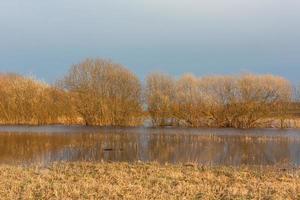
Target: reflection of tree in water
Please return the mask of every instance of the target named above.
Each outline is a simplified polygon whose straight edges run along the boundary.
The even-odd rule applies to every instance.
[[[104,159],[107,160],[136,160],[137,154],[137,136],[133,134],[90,134],[85,133],[81,134],[47,134],[43,133],[39,134],[36,133],[32,134],[27,133],[23,134],[20,133],[16,134],[0,134],[0,163],[42,163],[62,160],[69,161],[83,161],[90,160],[95,161]],[[113,151],[105,151],[105,149],[110,149]]]
[[[42,163],[46,164],[55,161],[99,161],[103,160],[116,161],[134,161],[138,160],[176,163],[181,162],[194,162],[208,164],[224,164],[229,165],[252,164],[274,164],[288,162],[295,164],[300,164],[300,149],[299,140],[294,140],[288,137],[283,137],[277,136],[273,137],[232,135],[231,136],[221,135],[205,135],[188,134],[181,130],[173,133],[154,130],[143,131],[143,129],[131,132],[125,129],[121,130],[116,131],[113,130],[109,131],[66,133],[0,133],[0,163]]]
[[[251,137],[246,140],[244,136],[236,136],[232,137],[223,137],[225,146],[227,146],[226,151],[224,151],[220,159],[218,162],[230,165],[253,164],[260,164],[269,165],[279,163],[290,162],[292,161],[290,149],[288,148],[291,143],[287,138],[280,138],[280,140],[269,139],[265,141],[260,140],[260,137]]]
[[[267,165],[280,163],[280,164],[288,162],[289,163],[297,161],[297,155],[293,154],[295,147],[292,149],[288,147],[295,144],[298,141],[293,141],[283,137],[279,139],[269,139],[265,141],[260,140],[260,137],[251,137],[247,139],[243,136],[212,136],[178,135],[152,135],[149,140],[149,160],[157,160],[160,162],[194,162],[206,164],[224,164],[228,165],[255,164],[267,164]]]
[[[62,147],[68,145],[69,141],[68,137],[64,137],[61,135],[57,135],[35,134],[24,134],[4,133],[0,135],[1,139],[0,140],[0,159],[2,163],[27,162],[38,162],[44,160],[46,155],[50,153],[52,154],[59,151]]]
[[[171,163],[180,162],[190,162],[188,161],[196,162],[211,161],[212,155],[218,152],[222,152],[222,147],[219,143],[214,141],[207,137],[192,135],[151,135],[149,141],[149,160],[157,160],[161,162],[173,162]],[[211,147],[209,153],[207,147]]]
[[[75,160],[93,160],[98,161],[102,160],[117,161],[133,161],[138,159],[138,135],[134,134],[127,134],[125,133],[121,134],[117,134],[111,133],[113,134],[94,134],[89,137],[84,139],[82,143],[75,148],[80,149]]]

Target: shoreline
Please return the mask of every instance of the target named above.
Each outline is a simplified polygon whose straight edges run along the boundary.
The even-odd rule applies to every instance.
[[[47,168],[36,166],[25,167],[18,166],[0,165],[0,194],[3,199],[86,199],[194,199],[300,199],[300,168],[263,167],[255,166],[229,167],[221,166],[215,167],[195,165],[191,163],[174,165],[170,164],[146,163],[138,162],[134,163],[120,162],[104,162],[100,163],[80,162],[72,163],[56,163]]]
[[[167,126],[152,126],[144,125],[124,126],[113,126],[91,125],[87,125],[79,123],[48,123],[44,124],[28,123],[0,123],[0,127],[20,127],[24,126],[29,127],[57,127],[61,126],[66,127],[77,127],[98,128],[135,128],[156,129],[226,129],[241,130],[245,130],[266,129],[272,129],[276,130],[277,129],[281,130],[296,129],[300,129],[300,119],[299,119],[292,121],[296,124],[292,126],[283,127],[277,126],[260,126],[248,128],[244,128],[226,127],[204,126],[199,127],[185,126],[177,126],[173,125]]]

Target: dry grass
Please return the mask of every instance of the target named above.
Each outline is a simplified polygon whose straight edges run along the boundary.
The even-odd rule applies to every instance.
[[[300,169],[282,169],[271,167],[265,168],[251,167],[232,168],[230,167],[199,167],[191,165],[161,165],[154,163],[135,163],[131,164],[127,163],[59,163],[48,168],[36,167],[28,167],[0,166],[0,193],[1,199],[300,199]]]

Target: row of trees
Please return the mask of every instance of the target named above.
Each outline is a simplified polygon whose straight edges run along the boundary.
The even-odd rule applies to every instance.
[[[142,124],[145,119],[150,118],[154,126],[164,126],[169,125],[195,127],[226,127],[247,128],[263,126],[276,119],[283,123],[288,116],[288,106],[292,101],[292,86],[288,81],[281,77],[269,75],[255,75],[249,74],[237,76],[212,76],[200,78],[190,75],[185,75],[177,79],[167,75],[155,73],[148,76],[144,88],[137,76],[123,66],[107,60],[97,59],[88,59],[78,64],[73,65],[66,76],[56,84],[52,86],[34,79],[12,74],[0,74],[0,122],[4,124],[51,124],[55,123],[96,125],[107,126],[136,126]]]
[[[71,111],[70,106],[68,102],[68,95],[64,92],[55,87],[50,86],[47,84],[31,78],[22,77],[22,76],[14,74],[0,74],[0,122],[3,124],[43,124],[66,123],[72,123],[68,117],[73,116],[73,113],[68,113]]]
[[[250,74],[238,76],[214,76],[199,78],[192,75],[185,75],[177,80],[169,76],[160,74],[151,74],[147,80],[147,98],[148,110],[155,126],[176,125],[183,125],[191,127],[224,127],[247,128],[265,126],[275,119],[279,119],[282,125],[287,116],[288,105],[291,101],[292,97],[292,88],[290,83],[286,80],[280,77],[269,75],[252,75]]]

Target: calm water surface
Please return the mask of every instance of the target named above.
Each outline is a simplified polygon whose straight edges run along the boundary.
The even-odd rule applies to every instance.
[[[300,129],[290,129],[286,130],[266,129],[243,130],[231,129],[191,129],[169,128],[160,129],[144,128],[107,128],[72,126],[42,126],[38,127],[28,126],[0,126],[0,164],[50,164],[57,161],[135,161],[139,160],[144,161],[157,161],[163,163],[175,163],[196,162],[200,164],[223,165],[279,165],[284,164],[300,166]]]

